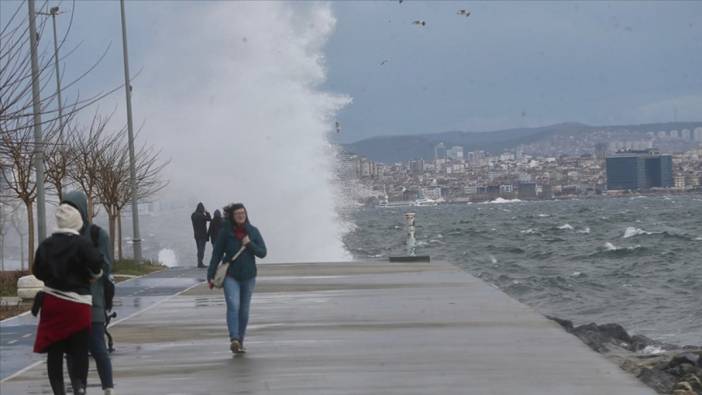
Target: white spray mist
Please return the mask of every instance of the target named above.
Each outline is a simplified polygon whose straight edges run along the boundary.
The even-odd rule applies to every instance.
[[[166,174],[171,183],[161,197],[163,201],[188,202],[190,212],[197,201],[203,201],[210,212],[230,202],[243,202],[247,207],[252,223],[260,229],[268,246],[269,256],[266,261],[334,261],[350,259],[340,239],[347,228],[337,214],[338,193],[334,184],[335,156],[327,137],[334,127],[335,113],[351,99],[321,91],[320,85],[325,79],[323,46],[334,30],[335,20],[328,4],[309,4],[214,2],[205,7],[174,3],[157,22],[159,27],[153,50],[145,54],[143,76],[138,78],[144,94],[135,93],[135,107],[147,121],[141,136],[163,148],[163,155],[172,159]],[[159,222],[145,231],[161,246],[194,253],[188,212],[144,220]],[[190,259],[179,259],[180,264],[189,264]]]

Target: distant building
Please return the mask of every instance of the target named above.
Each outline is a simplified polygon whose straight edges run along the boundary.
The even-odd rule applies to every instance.
[[[640,190],[658,187],[665,188],[669,188],[673,186],[672,166],[672,156],[668,155],[661,155],[655,150],[651,149],[650,150],[621,152],[606,158],[607,186],[608,190]]]
[[[600,142],[595,144],[595,158],[599,160],[604,160],[606,157],[608,148],[608,144],[603,142]]]
[[[457,160],[461,160],[461,162],[464,158],[464,156],[463,147],[459,146],[454,146],[447,150],[446,154],[448,158],[448,159]]]
[[[447,157],[447,150],[443,142],[441,142],[434,147],[434,159],[446,159]]]
[[[519,184],[518,189],[518,198],[522,200],[528,200],[537,198],[537,192],[536,183],[526,183],[524,182]]]

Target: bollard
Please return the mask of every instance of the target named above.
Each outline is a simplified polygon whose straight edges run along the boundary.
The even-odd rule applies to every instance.
[[[404,214],[407,225],[408,236],[406,244],[406,256],[389,256],[389,262],[429,262],[431,258],[427,255],[416,256],[415,221],[416,213],[409,212]]]

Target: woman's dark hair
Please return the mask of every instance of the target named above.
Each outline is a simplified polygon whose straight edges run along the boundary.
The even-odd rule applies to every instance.
[[[225,219],[227,219],[234,223],[234,213],[236,210],[243,209],[245,210],[247,215],[245,223],[249,223],[248,211],[246,210],[245,206],[241,203],[231,203],[223,208],[224,214]]]

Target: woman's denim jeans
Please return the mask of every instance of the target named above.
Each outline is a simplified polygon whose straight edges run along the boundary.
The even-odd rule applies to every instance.
[[[245,281],[238,281],[227,275],[223,285],[227,309],[227,322],[230,340],[236,339],[243,343],[248,322],[251,299],[255,286],[255,277]]]

